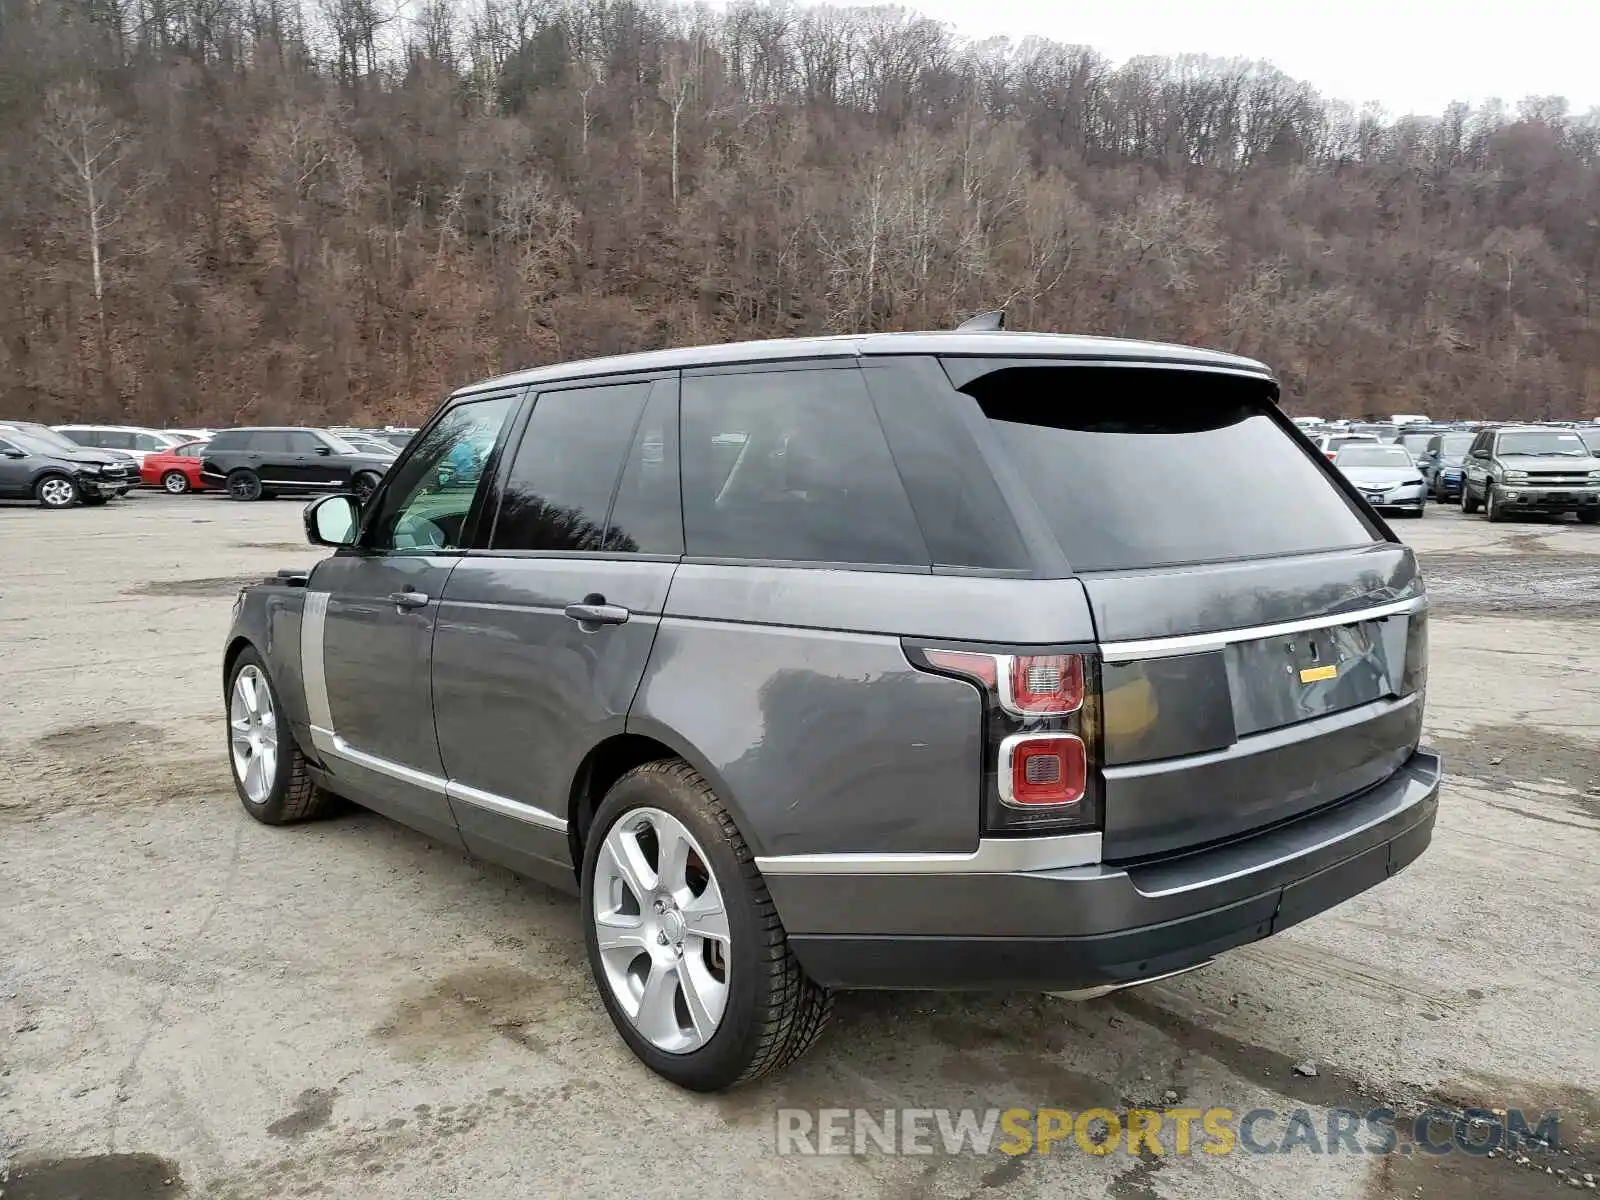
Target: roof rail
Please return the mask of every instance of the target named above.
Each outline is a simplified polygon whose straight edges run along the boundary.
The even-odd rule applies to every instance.
[[[1003,309],[980,313],[964,321],[957,327],[957,331],[964,332],[997,331],[1003,330],[1005,326],[1005,314]]]

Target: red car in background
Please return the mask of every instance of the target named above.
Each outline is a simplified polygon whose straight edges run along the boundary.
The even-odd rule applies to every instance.
[[[158,487],[170,494],[179,495],[192,491],[205,490],[207,485],[200,478],[201,456],[207,443],[202,440],[177,445],[170,450],[147,454],[140,470],[141,481],[145,486]]]

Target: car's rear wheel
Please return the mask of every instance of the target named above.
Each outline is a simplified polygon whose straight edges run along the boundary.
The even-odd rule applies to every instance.
[[[174,495],[184,494],[191,490],[191,486],[187,476],[183,472],[174,470],[166,473],[162,476],[161,484],[165,492]]]
[[[1505,518],[1504,508],[1499,498],[1498,492],[1494,485],[1490,484],[1487,488],[1484,507],[1485,516],[1488,521],[1496,523],[1502,522]]]
[[[716,1091],[756,1079],[788,1064],[806,1051],[821,1033],[832,1005],[828,992],[810,980],[789,948],[786,935],[752,855],[732,819],[706,781],[684,762],[668,760],[638,767],[613,786],[592,822],[583,862],[582,893],[586,946],[597,988],[621,1036],[646,1066],[670,1081],[695,1091]]]
[[[316,817],[325,810],[331,797],[311,780],[306,762],[284,718],[279,698],[262,659],[253,648],[245,648],[234,662],[228,686],[228,722],[229,758],[236,789],[247,812],[257,820],[270,825],[285,824]]]
[[[239,501],[254,501],[262,498],[263,492],[261,479],[254,471],[246,468],[240,468],[227,475],[227,488],[230,498]]]
[[[1461,497],[1461,507],[1464,514],[1471,515],[1476,513],[1479,507],[1478,502],[1472,497],[1470,487],[1463,482]]]
[[[52,509],[63,509],[72,507],[80,498],[80,491],[76,482],[66,475],[50,474],[38,480],[34,490],[35,498],[41,506]]]

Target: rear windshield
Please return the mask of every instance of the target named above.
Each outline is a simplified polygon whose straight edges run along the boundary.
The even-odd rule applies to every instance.
[[[1307,453],[1273,413],[1265,384],[1229,376],[1139,368],[1008,367],[974,379],[961,389],[979,401],[1075,571],[1134,569],[1304,553],[1369,544],[1377,536],[1316,459]]]

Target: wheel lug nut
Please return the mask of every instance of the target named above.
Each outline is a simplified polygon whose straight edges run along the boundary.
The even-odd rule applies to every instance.
[[[668,937],[664,931],[657,932],[657,942],[662,945],[666,945],[668,941]]]

